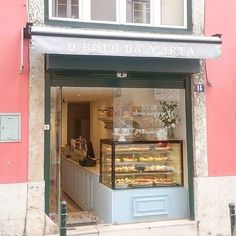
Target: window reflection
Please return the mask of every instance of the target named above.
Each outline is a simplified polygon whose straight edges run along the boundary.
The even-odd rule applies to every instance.
[[[68,18],[73,18],[78,19],[79,17],[79,0],[54,0],[53,3],[53,16],[57,17]]]
[[[130,23],[139,23],[150,24],[150,0],[127,0],[127,7],[126,12],[127,22]]]
[[[116,21],[116,0],[91,0],[91,20],[102,21]]]
[[[161,3],[161,24],[164,25],[173,25],[180,26],[184,25],[184,0],[162,0]]]
[[[186,27],[187,23],[187,0],[116,0],[50,0],[50,5],[49,9],[51,9],[52,17],[56,17],[72,19],[78,19],[85,22],[108,22],[118,23],[126,24],[124,23],[140,24],[157,27],[160,26]]]

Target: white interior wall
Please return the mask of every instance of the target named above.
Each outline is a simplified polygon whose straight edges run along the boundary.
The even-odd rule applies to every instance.
[[[99,101],[95,101],[90,103],[90,138],[93,145],[94,150],[95,154],[95,156],[98,160],[100,157],[100,139],[104,139],[111,138],[112,136],[112,130],[104,128],[105,124],[102,121],[98,120],[98,109],[107,107],[112,106],[112,99],[113,98]]]

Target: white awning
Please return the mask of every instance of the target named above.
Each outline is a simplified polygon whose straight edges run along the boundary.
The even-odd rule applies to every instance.
[[[110,31],[78,29],[55,28],[51,27],[42,27],[32,26],[30,34],[31,36],[31,48],[33,52],[49,54],[85,55],[117,56],[132,57],[146,57],[169,58],[207,59],[220,57],[221,51],[221,46],[222,42],[220,38],[216,36],[205,36],[181,35],[172,35],[152,33],[142,33],[118,31]]]

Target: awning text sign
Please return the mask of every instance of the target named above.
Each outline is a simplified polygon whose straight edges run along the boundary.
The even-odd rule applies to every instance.
[[[36,35],[32,37],[32,48],[34,52],[53,54],[87,55],[117,56],[134,57],[152,57],[175,58],[184,58],[199,59],[216,58],[220,55],[221,44],[208,43],[200,42],[201,43],[187,42],[176,42],[154,41],[123,40],[92,38],[81,38],[65,37],[43,36]]]

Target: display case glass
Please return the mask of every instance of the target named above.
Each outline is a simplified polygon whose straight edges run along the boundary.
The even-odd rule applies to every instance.
[[[146,141],[117,141],[105,139],[100,141],[101,158],[100,159],[100,182],[105,185],[113,189],[123,189],[147,187],[183,186],[183,140]]]

